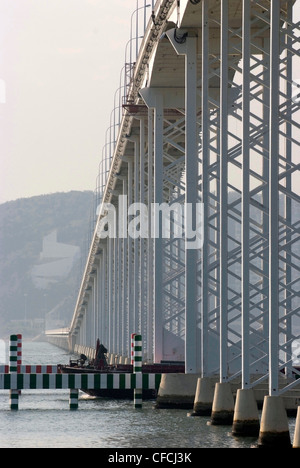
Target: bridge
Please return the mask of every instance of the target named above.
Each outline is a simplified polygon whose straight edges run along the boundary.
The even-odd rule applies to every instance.
[[[280,405],[283,396],[299,388],[300,306],[299,298],[300,272],[300,158],[300,111],[299,22],[296,18],[299,1],[241,0],[157,0],[154,6],[139,0],[131,21],[131,36],[126,48],[126,62],[122,71],[100,164],[95,195],[90,247],[73,318],[68,331],[53,333],[49,340],[62,339],[70,351],[82,346],[93,348],[98,338],[121,363],[130,357],[132,332],[143,336],[143,358],[145,362],[180,361],[185,363],[184,389],[195,375],[205,380],[215,378],[220,393],[234,382],[239,382],[240,395],[250,395],[265,382],[268,388],[263,410],[266,414],[270,405]],[[280,421],[274,432],[286,433]],[[260,432],[269,433],[268,424]],[[222,413],[222,405],[214,413]]]

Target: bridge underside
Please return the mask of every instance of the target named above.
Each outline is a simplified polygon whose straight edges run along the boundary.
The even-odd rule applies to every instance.
[[[241,375],[244,387],[269,377],[271,395],[279,392],[278,373],[283,369],[287,377],[292,377],[300,346],[299,261],[300,257],[299,152],[299,99],[295,87],[297,62],[299,70],[299,25],[293,21],[293,1],[279,1],[205,0],[201,2],[181,1],[179,9],[175,1],[158,0],[154,16],[146,31],[127,94],[124,112],[101,199],[101,206],[69,335],[72,345],[94,346],[97,338],[115,355],[130,357],[131,333],[142,333],[144,361],[185,361],[187,373],[198,373],[204,376],[219,374],[222,383]],[[159,216],[151,216],[151,206],[164,204],[162,216],[164,222],[159,224]],[[179,234],[191,218],[190,231]],[[285,390],[295,383],[287,379]]]

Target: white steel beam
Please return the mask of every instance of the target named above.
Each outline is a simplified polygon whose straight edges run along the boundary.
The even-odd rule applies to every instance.
[[[221,70],[220,81],[220,383],[227,382],[228,378],[228,80],[229,76],[228,71],[228,15],[229,11],[228,6],[228,0],[223,0],[221,4],[221,54],[220,58],[221,62],[220,66]]]
[[[250,166],[250,140],[249,136],[250,120],[250,51],[251,43],[250,38],[251,32],[250,23],[251,5],[248,0],[243,0],[243,36],[242,40],[243,66],[242,99],[242,177],[242,275],[242,368],[242,389],[247,389],[250,385],[250,361],[249,357],[250,351],[250,332],[249,328],[250,320],[250,265],[249,258],[250,252],[249,248],[250,244],[250,178],[249,174]]]
[[[163,164],[164,124],[164,103],[163,96],[160,92],[150,88],[145,88],[139,92],[149,109],[154,109],[154,131],[153,152],[154,174],[154,189],[153,196],[154,204],[163,204],[163,179],[164,169]],[[158,233],[153,240],[154,260],[154,271],[153,276],[154,296],[153,300],[154,312],[154,362],[160,362],[163,358],[163,253],[162,222],[155,216],[153,231]]]
[[[185,204],[186,208],[189,206],[193,207],[196,218],[196,206],[198,199],[198,175],[199,171],[198,162],[198,149],[199,133],[197,121],[197,37],[187,37],[186,46],[186,101],[185,105],[186,113],[186,141],[185,160],[186,182]],[[195,373],[199,372],[200,358],[198,354],[199,348],[197,345],[197,299],[198,294],[197,285],[197,266],[198,254],[197,250],[189,248],[189,241],[186,234],[185,259],[186,274],[185,279],[185,345],[186,373]],[[197,227],[193,216],[194,226]],[[186,223],[188,216],[186,212]]]
[[[160,226],[158,228],[159,236],[154,239],[154,358],[155,362],[160,362],[163,358],[163,268],[162,264],[163,254],[163,243]],[[159,93],[155,96],[154,119],[154,203],[161,204],[163,201],[163,124],[164,106],[162,97]],[[154,227],[156,233],[157,227],[155,224]]]
[[[148,353],[148,358],[151,362],[154,361],[153,347],[154,343],[154,328],[153,291],[153,287],[154,283],[153,278],[154,258],[153,243],[152,237],[149,235],[147,257],[147,331]],[[148,214],[153,202],[153,170],[154,148],[154,117],[153,110],[151,107],[148,111],[148,155],[147,153],[148,161]],[[152,232],[151,216],[148,216],[148,233]]]
[[[275,1],[271,2],[270,51],[270,120],[269,143],[269,153],[270,157],[269,164],[269,251],[269,367],[270,371],[269,386],[269,392],[270,396],[274,396],[278,395],[279,389],[279,372],[278,368],[279,358],[279,230],[279,196],[278,187],[279,165],[279,81],[280,59],[280,2]]]
[[[204,240],[202,252],[202,269],[201,292],[202,299],[201,306],[201,373],[202,377],[206,377],[210,375],[209,362],[209,342],[208,334],[209,328],[208,324],[209,316],[209,276],[208,272],[209,260],[209,175],[208,171],[209,167],[209,121],[210,117],[209,100],[209,23],[208,19],[209,5],[209,0],[203,0],[202,3],[202,115],[201,119],[202,139],[202,191],[203,215],[203,234]]]
[[[197,119],[197,37],[193,34],[182,31],[170,30],[167,34],[177,54],[185,56],[185,167],[186,180],[185,197],[185,208],[186,212],[185,219],[188,220],[188,207],[193,207],[194,213],[196,213],[196,206],[198,199],[198,179],[199,175],[198,156],[199,134]],[[191,249],[189,245],[190,243],[186,234],[185,257],[185,351],[186,373],[195,373],[200,371],[200,364],[199,347],[197,341],[197,299],[198,295],[197,282],[198,254],[197,249]],[[194,216],[193,217],[194,227],[196,227]]]

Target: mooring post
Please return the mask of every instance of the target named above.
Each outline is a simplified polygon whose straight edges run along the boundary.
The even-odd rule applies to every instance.
[[[21,372],[22,360],[22,336],[23,335],[19,334],[17,336],[17,372],[19,373]]]
[[[70,410],[76,410],[78,409],[79,391],[78,389],[70,389],[70,395],[69,404]]]
[[[135,366],[134,365],[134,350],[135,342],[134,338],[136,334],[134,333],[132,333],[131,336],[131,365]]]
[[[10,336],[9,357],[9,370],[10,374],[17,374],[18,351],[18,336],[16,335],[12,335]],[[11,389],[10,392],[10,409],[13,410],[18,410],[19,408],[19,393],[18,389]]]
[[[136,374],[136,378],[142,374],[142,336],[135,333],[134,338],[134,354],[133,373]],[[142,408],[142,388],[135,388],[134,391],[134,406],[137,410],[138,409]]]
[[[18,334],[17,337],[17,373],[21,373],[22,372],[21,368],[22,364],[22,334]],[[19,395],[21,395],[21,390],[18,390]]]

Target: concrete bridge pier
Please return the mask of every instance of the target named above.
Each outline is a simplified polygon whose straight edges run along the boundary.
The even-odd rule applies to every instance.
[[[234,409],[234,400],[232,392],[230,382],[223,382],[221,383],[217,383],[215,390],[212,410],[211,419],[211,425],[233,425]]]
[[[195,397],[196,388],[199,375],[197,374],[163,374],[160,385],[156,402],[156,408],[171,408],[192,409]]]
[[[254,393],[252,387],[247,389],[239,389],[237,393],[233,422],[232,433],[235,436],[259,436],[260,423],[257,404],[255,398]]]
[[[281,396],[266,396],[264,400],[258,444],[259,448],[291,448],[288,418]]]
[[[192,416],[209,416],[211,415],[214,396],[215,383],[213,379],[208,377],[204,377],[198,379],[195,397],[194,403],[193,412],[188,415]]]
[[[294,438],[293,443],[293,448],[300,448],[300,405],[298,408],[296,422]]]

